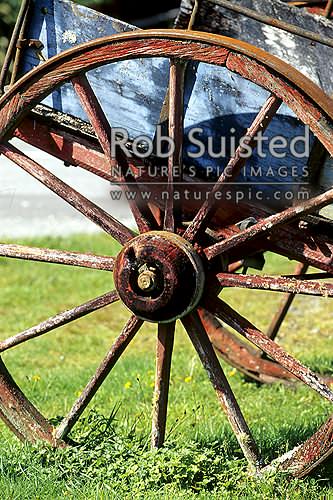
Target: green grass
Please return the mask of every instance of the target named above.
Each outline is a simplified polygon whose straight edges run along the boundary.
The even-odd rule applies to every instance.
[[[292,479],[280,474],[258,479],[249,476],[238,445],[219,407],[213,390],[182,328],[177,327],[171,379],[169,413],[166,446],[157,452],[149,451],[151,402],[154,378],[155,325],[145,324],[94,399],[72,435],[78,445],[64,450],[52,450],[43,445],[22,445],[1,422],[0,450],[0,497],[7,499],[48,499],[161,498],[289,498],[301,499],[333,498],[332,465],[321,466],[311,477],[300,480]],[[57,420],[67,412],[130,315],[121,304],[117,303],[40,338],[33,340],[10,351],[3,356],[4,361],[25,393],[47,417]],[[0,319],[1,337],[5,338],[50,316],[110,290],[113,286],[111,273],[61,266],[0,259]],[[266,461],[289,449],[311,434],[330,413],[329,405],[306,387],[287,387],[282,385],[260,386],[248,382],[230,367],[225,366],[227,375]],[[293,354],[316,370],[333,373],[331,318],[328,299],[298,297],[281,331],[280,341]],[[274,293],[243,290],[229,290],[222,293],[225,299],[260,328],[265,330],[281,296]],[[38,239],[27,244],[115,255],[118,247],[104,235],[72,237],[68,239]],[[272,254],[265,269],[266,273],[293,271],[294,263]]]

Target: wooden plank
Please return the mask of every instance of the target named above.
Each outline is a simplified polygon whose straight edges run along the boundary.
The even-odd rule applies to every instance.
[[[260,23],[254,20],[221,7],[213,0],[200,0],[193,29],[220,34],[239,39],[257,46],[267,51],[289,63],[311,79],[330,95],[333,95],[333,81],[331,76],[333,69],[333,49],[286,32]],[[241,6],[289,23],[304,29],[333,39],[333,21],[317,15],[315,16],[306,10],[291,6],[278,0],[237,0],[237,6]],[[324,190],[329,189],[332,185],[332,160],[327,159],[323,165],[318,179],[303,179],[318,182],[317,188]],[[186,28],[195,4],[195,0],[182,0],[179,13],[175,27]],[[292,130],[285,129],[283,121],[276,127],[286,131],[286,136],[291,137]],[[252,92],[248,96],[248,102],[254,97]],[[272,190],[267,186],[269,196],[273,195]],[[305,163],[300,168],[299,172],[304,171]],[[285,163],[291,166],[291,159]]]
[[[310,41],[275,28],[261,24],[256,21],[226,9],[214,3],[214,0],[201,0],[193,29],[216,33],[236,38],[255,45],[279,57],[301,71],[323,88],[329,94],[333,94],[333,82],[331,77],[333,69],[333,49]],[[240,0],[234,1],[237,5],[255,10],[259,13],[273,17],[333,39],[333,21],[324,18],[317,15],[315,16],[303,9],[291,6],[278,0]],[[185,27],[194,5],[194,0],[182,0],[179,15],[176,23],[177,27]]]
[[[187,167],[207,181],[216,179],[228,162],[232,153],[229,140],[226,141],[226,150],[222,157],[212,157],[207,150],[200,158],[192,158],[190,154],[198,150],[195,145],[189,143],[188,134],[195,126],[203,130],[196,136],[202,138],[207,147],[207,137],[211,137],[214,151],[219,153],[221,136],[229,137],[231,129],[236,142],[243,136],[268,96],[267,91],[224,68],[204,64],[190,63],[187,69],[184,100],[185,106],[184,126],[185,131],[183,160]],[[143,134],[153,138],[168,86],[169,62],[164,58],[124,61],[90,71],[88,79],[106,115],[113,127],[122,127],[127,130],[131,139]],[[96,37],[121,31],[134,29],[134,27],[95,12],[66,0],[36,0],[29,37],[41,39],[45,46],[44,55],[49,57],[74,45]],[[285,158],[260,157],[257,150],[237,180],[242,183],[243,191],[264,191],[264,202],[269,205],[276,204],[273,198],[277,189],[281,192],[282,206],[292,202],[292,195],[288,202],[283,193],[291,193],[300,189],[301,182],[307,187],[307,156],[296,159],[288,149]],[[296,136],[305,136],[305,128],[283,104],[264,135],[270,140],[278,134],[290,139]],[[46,99],[45,103],[57,110],[65,112],[82,119],[87,119],[70,85],[66,85]],[[211,31],[220,31],[220,11],[215,8],[205,20]],[[35,54],[27,52],[24,61],[24,71],[41,62]],[[244,32],[251,21],[247,20],[241,27]],[[310,134],[309,147],[313,145],[313,138]],[[47,7],[47,15],[42,12],[42,6]],[[250,41],[257,43],[257,39],[253,35]],[[207,1],[202,3],[208,10]],[[267,154],[267,145],[263,149]],[[223,15],[227,19],[228,13]]]
[[[123,127],[127,129],[131,138],[144,134],[153,137],[167,87],[165,76],[168,71],[168,61],[162,58],[144,59],[121,62],[91,71],[88,76],[90,83],[99,99],[106,115],[114,127]],[[26,37],[41,40],[44,45],[42,52],[43,57],[47,59],[78,44],[116,33],[138,29],[133,26],[67,0],[35,0]],[[77,97],[70,84],[64,86],[46,99],[43,103],[55,109],[88,121]],[[21,72],[25,73],[42,62],[33,49],[26,49]]]

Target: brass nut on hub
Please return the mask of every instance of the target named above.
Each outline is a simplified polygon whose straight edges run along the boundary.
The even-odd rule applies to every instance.
[[[156,280],[155,268],[150,268],[145,264],[139,268],[139,274],[137,282],[140,289],[144,291],[150,291],[154,289],[155,288]]]

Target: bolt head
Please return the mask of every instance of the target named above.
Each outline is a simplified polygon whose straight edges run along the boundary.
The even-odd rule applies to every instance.
[[[148,291],[153,290],[156,284],[156,275],[154,271],[154,269],[150,268],[146,265],[144,265],[140,268],[137,282],[140,289],[144,291]]]

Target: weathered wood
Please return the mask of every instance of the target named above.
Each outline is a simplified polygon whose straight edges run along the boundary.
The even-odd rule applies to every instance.
[[[74,321],[95,311],[105,307],[119,300],[118,295],[115,291],[105,294],[80,305],[51,317],[35,326],[19,333],[0,342],[0,352],[3,352],[26,341],[40,336],[64,325]]]
[[[54,263],[73,266],[83,267],[102,270],[112,271],[114,264],[114,258],[110,256],[104,256],[59,250],[46,248],[30,247],[21,245],[9,244],[0,244],[0,256],[9,258],[13,258],[26,260],[39,261],[47,263]]]
[[[224,252],[229,251],[238,246],[247,243],[253,239],[264,235],[272,231],[278,227],[289,223],[302,217],[307,214],[322,208],[333,202],[333,189],[328,191],[303,203],[303,204],[288,208],[280,213],[274,214],[248,228],[236,235],[232,236],[226,240],[217,243],[205,249],[205,253],[208,258],[211,259]]]
[[[183,153],[183,134],[184,96],[184,83],[185,65],[176,60],[170,60],[169,85],[169,91],[168,96],[169,106],[168,121],[169,137],[172,141],[174,150],[168,158],[168,174],[167,197],[165,205],[164,228],[166,230],[174,232],[175,228],[175,219],[180,220],[179,214],[180,208],[174,199],[175,183],[182,181],[183,163],[182,157]]]
[[[152,448],[158,448],[162,446],[164,442],[166,426],[167,410],[169,389],[170,379],[171,361],[174,342],[175,322],[172,322],[158,325],[158,335],[156,349],[156,360],[155,383],[153,401],[152,428],[151,444]]]
[[[62,181],[46,169],[31,159],[8,142],[7,144],[0,144],[0,152],[23,169],[81,213],[121,243],[124,243],[132,238],[134,234],[131,230],[115,219],[109,214]]]
[[[333,85],[331,76],[333,69],[333,48],[303,38],[268,25],[262,24],[247,16],[228,9],[221,5],[218,0],[201,0],[192,29],[224,35],[251,43],[289,63],[300,71],[324,89],[327,94],[333,95]],[[277,0],[238,0],[230,3],[238,10],[249,8],[261,15],[266,15],[274,24],[274,20],[291,24],[295,26],[296,30],[304,30],[333,41],[333,22],[307,11]],[[182,0],[175,27],[186,29],[188,23],[195,6],[195,0]],[[331,187],[331,166],[323,156],[319,167],[322,172],[320,186],[323,190]],[[312,167],[309,163],[310,178],[306,179],[312,184],[317,184],[317,180],[312,178]],[[286,133],[282,119],[279,126],[282,131]],[[246,96],[249,102],[253,97],[253,91]],[[235,115],[239,113],[235,109]]]
[[[153,137],[160,110],[162,105],[167,83],[163,76],[167,76],[168,66],[168,60],[159,58],[152,60],[146,60],[140,59],[90,71],[89,78],[98,98],[107,117],[114,127],[123,127],[128,131],[132,139],[140,133]],[[34,0],[26,38],[40,39],[44,46],[42,52],[43,56],[47,59],[79,44],[126,31],[138,30],[136,27],[69,0]],[[86,116],[75,93],[70,84],[56,90],[45,100],[46,104],[55,109],[86,120]],[[24,74],[42,63],[33,49],[26,48],[20,74]],[[140,113],[133,111],[140,108]]]
[[[244,454],[250,465],[255,469],[259,468],[261,464],[261,458],[255,442],[227,379],[213,349],[206,332],[197,313],[194,312],[182,319],[182,321],[191,341],[195,348],[213,386],[216,392],[220,403],[226,415]]]
[[[332,55],[333,49],[304,39],[273,27],[262,24],[246,16],[229,10],[221,6],[217,0],[200,0],[199,7],[193,29],[229,36],[251,43],[277,56],[301,71],[318,84],[329,94],[333,94],[333,85],[331,76],[333,69]],[[257,12],[282,21],[290,23],[298,27],[329,38],[333,39],[333,22],[319,16],[315,16],[306,10],[293,7],[284,2],[276,0],[240,0],[232,2],[238,8],[249,8]],[[185,28],[194,6],[194,0],[182,0],[179,14],[175,27]]]
[[[86,75],[80,75],[72,79],[73,87],[92,125],[109,164],[110,176],[114,177],[114,170],[118,175],[120,185],[124,192],[132,191],[136,193],[136,199],[128,201],[138,228],[141,233],[154,229],[154,225],[149,208],[140,203],[140,192],[135,179],[130,170],[130,164],[125,154],[119,147],[115,148],[114,157],[112,157],[111,130],[111,126],[90,84]],[[117,166],[120,166],[121,173],[117,172]]]
[[[15,136],[27,143],[35,146],[40,149],[65,162],[66,165],[72,165],[81,167],[105,179],[114,183],[120,183],[121,180],[118,175],[119,169],[111,171],[109,162],[102,150],[98,140],[91,125],[84,121],[61,112],[56,111],[44,105],[37,105],[24,119],[19,126],[14,132]],[[130,158],[130,167],[135,171],[139,168],[141,173],[143,169],[143,162],[141,158]],[[129,147],[129,153],[132,153],[130,141],[127,146]],[[38,127],[38,134],[34,133]]]
[[[114,126],[121,126],[128,130],[130,137],[144,134],[153,137],[167,87],[168,61],[154,58],[154,60],[138,59],[130,64],[122,62],[97,70],[92,69],[89,77],[106,114]],[[187,84],[193,87],[188,96],[188,101],[199,102],[199,107],[188,106],[185,112],[186,133],[192,128],[198,126],[204,128],[204,136],[211,136],[218,140],[218,135],[225,135],[225,130],[236,127],[236,136],[242,135],[256,114],[255,105],[262,103],[267,96],[257,85],[251,85],[236,81],[226,72],[222,73],[200,64],[190,66],[187,76]],[[42,14],[38,0],[33,17],[37,32],[33,34],[34,39],[41,36],[44,44],[51,47],[49,53],[53,55],[78,43],[96,37],[95,30],[91,29],[91,19],[99,22],[99,14],[82,7],[75,6],[66,0],[58,0],[53,3],[46,16]],[[292,113],[284,107],[272,123],[269,132],[269,137],[280,134],[282,129],[284,136],[291,138],[304,133],[304,127],[297,123]],[[54,92],[46,102],[57,109],[85,118],[71,89],[66,85]],[[190,148],[187,143],[184,148],[184,164],[193,165],[198,169],[198,174],[206,176],[208,166],[214,165],[216,174],[218,168],[226,165],[227,160],[222,162],[205,157],[192,163],[188,155]],[[282,162],[275,159],[263,160],[254,155],[254,165],[260,165],[263,171],[263,179],[272,168],[275,173],[274,178],[279,178],[278,169]],[[117,30],[134,29],[110,19],[106,24],[105,16],[101,16],[101,34],[113,33]],[[286,180],[291,182],[302,177],[307,163],[306,159],[297,162],[297,175],[282,179],[278,189],[287,190],[289,186],[283,186]],[[256,183],[255,176],[242,174],[239,180]],[[289,168],[295,164],[293,156],[289,154],[283,163]],[[218,14],[214,5],[210,4],[217,18],[214,24],[215,32],[219,32]],[[215,82],[207,93],[207,79]],[[273,188],[267,184],[263,189],[271,194]],[[52,27],[56,24],[62,27],[53,34]],[[139,89],[139,80],[144,91],[144,98]],[[118,111],[116,121],[113,118],[115,107]],[[40,60],[35,56],[33,65],[39,64]],[[46,37],[46,28],[51,32],[52,36]],[[249,36],[249,42],[255,40],[256,36]],[[105,96],[104,88],[108,88],[108,97]],[[273,180],[271,173],[266,181]],[[200,10],[205,2],[200,2]],[[209,15],[207,25],[211,24]],[[140,113],[135,112],[140,108]]]
[[[261,357],[262,352],[240,338],[224,327],[218,319],[203,308],[199,308],[198,313],[212,344],[222,358],[229,364],[252,379],[261,382],[285,381],[288,383],[297,379],[288,371],[275,362]]]
[[[224,183],[230,182],[236,179],[239,174],[241,169],[245,164],[248,158],[245,155],[247,146],[253,150],[255,148],[256,138],[259,132],[263,132],[267,127],[281,105],[282,101],[274,95],[270,95],[255,118],[253,122],[246,132],[243,144],[238,145],[235,154],[230,160],[210,192],[209,196],[203,204],[188,228],[186,230],[184,237],[192,242],[200,230],[206,229],[209,217],[212,213],[217,204],[216,193],[220,192]]]
[[[300,279],[277,276],[264,276],[222,273],[218,273],[217,278],[222,287],[237,287],[242,288],[264,290],[268,291],[281,292],[296,294],[329,297],[333,297],[333,284],[319,282],[319,281],[304,280]]]
[[[308,439],[303,443],[297,446],[275,460],[262,471],[265,472],[287,471],[294,476],[302,478],[308,474],[325,460],[333,454],[333,415],[331,415],[323,425]]]
[[[41,414],[27,398],[19,388],[8,371],[0,357],[0,416],[4,421],[20,440],[32,442],[45,441],[54,446],[57,444],[54,435],[54,428]],[[58,445],[63,446],[64,442],[59,442]]]
[[[128,321],[117,339],[116,339],[111,348],[97,369],[94,375],[72,407],[70,411],[57,427],[56,434],[57,439],[62,439],[66,437],[73,427],[89,403],[113,368],[120,357],[143,324],[143,321],[133,316]]]
[[[280,346],[259,330],[246,319],[238,313],[221,299],[214,297],[206,297],[203,303],[205,308],[211,313],[226,323],[236,331],[260,349],[308,386],[317,392],[323,397],[333,403],[333,393],[329,387],[313,372],[288,353]]]
[[[327,4],[324,14],[326,18],[330,18],[333,8],[333,0],[328,0],[327,3]]]

